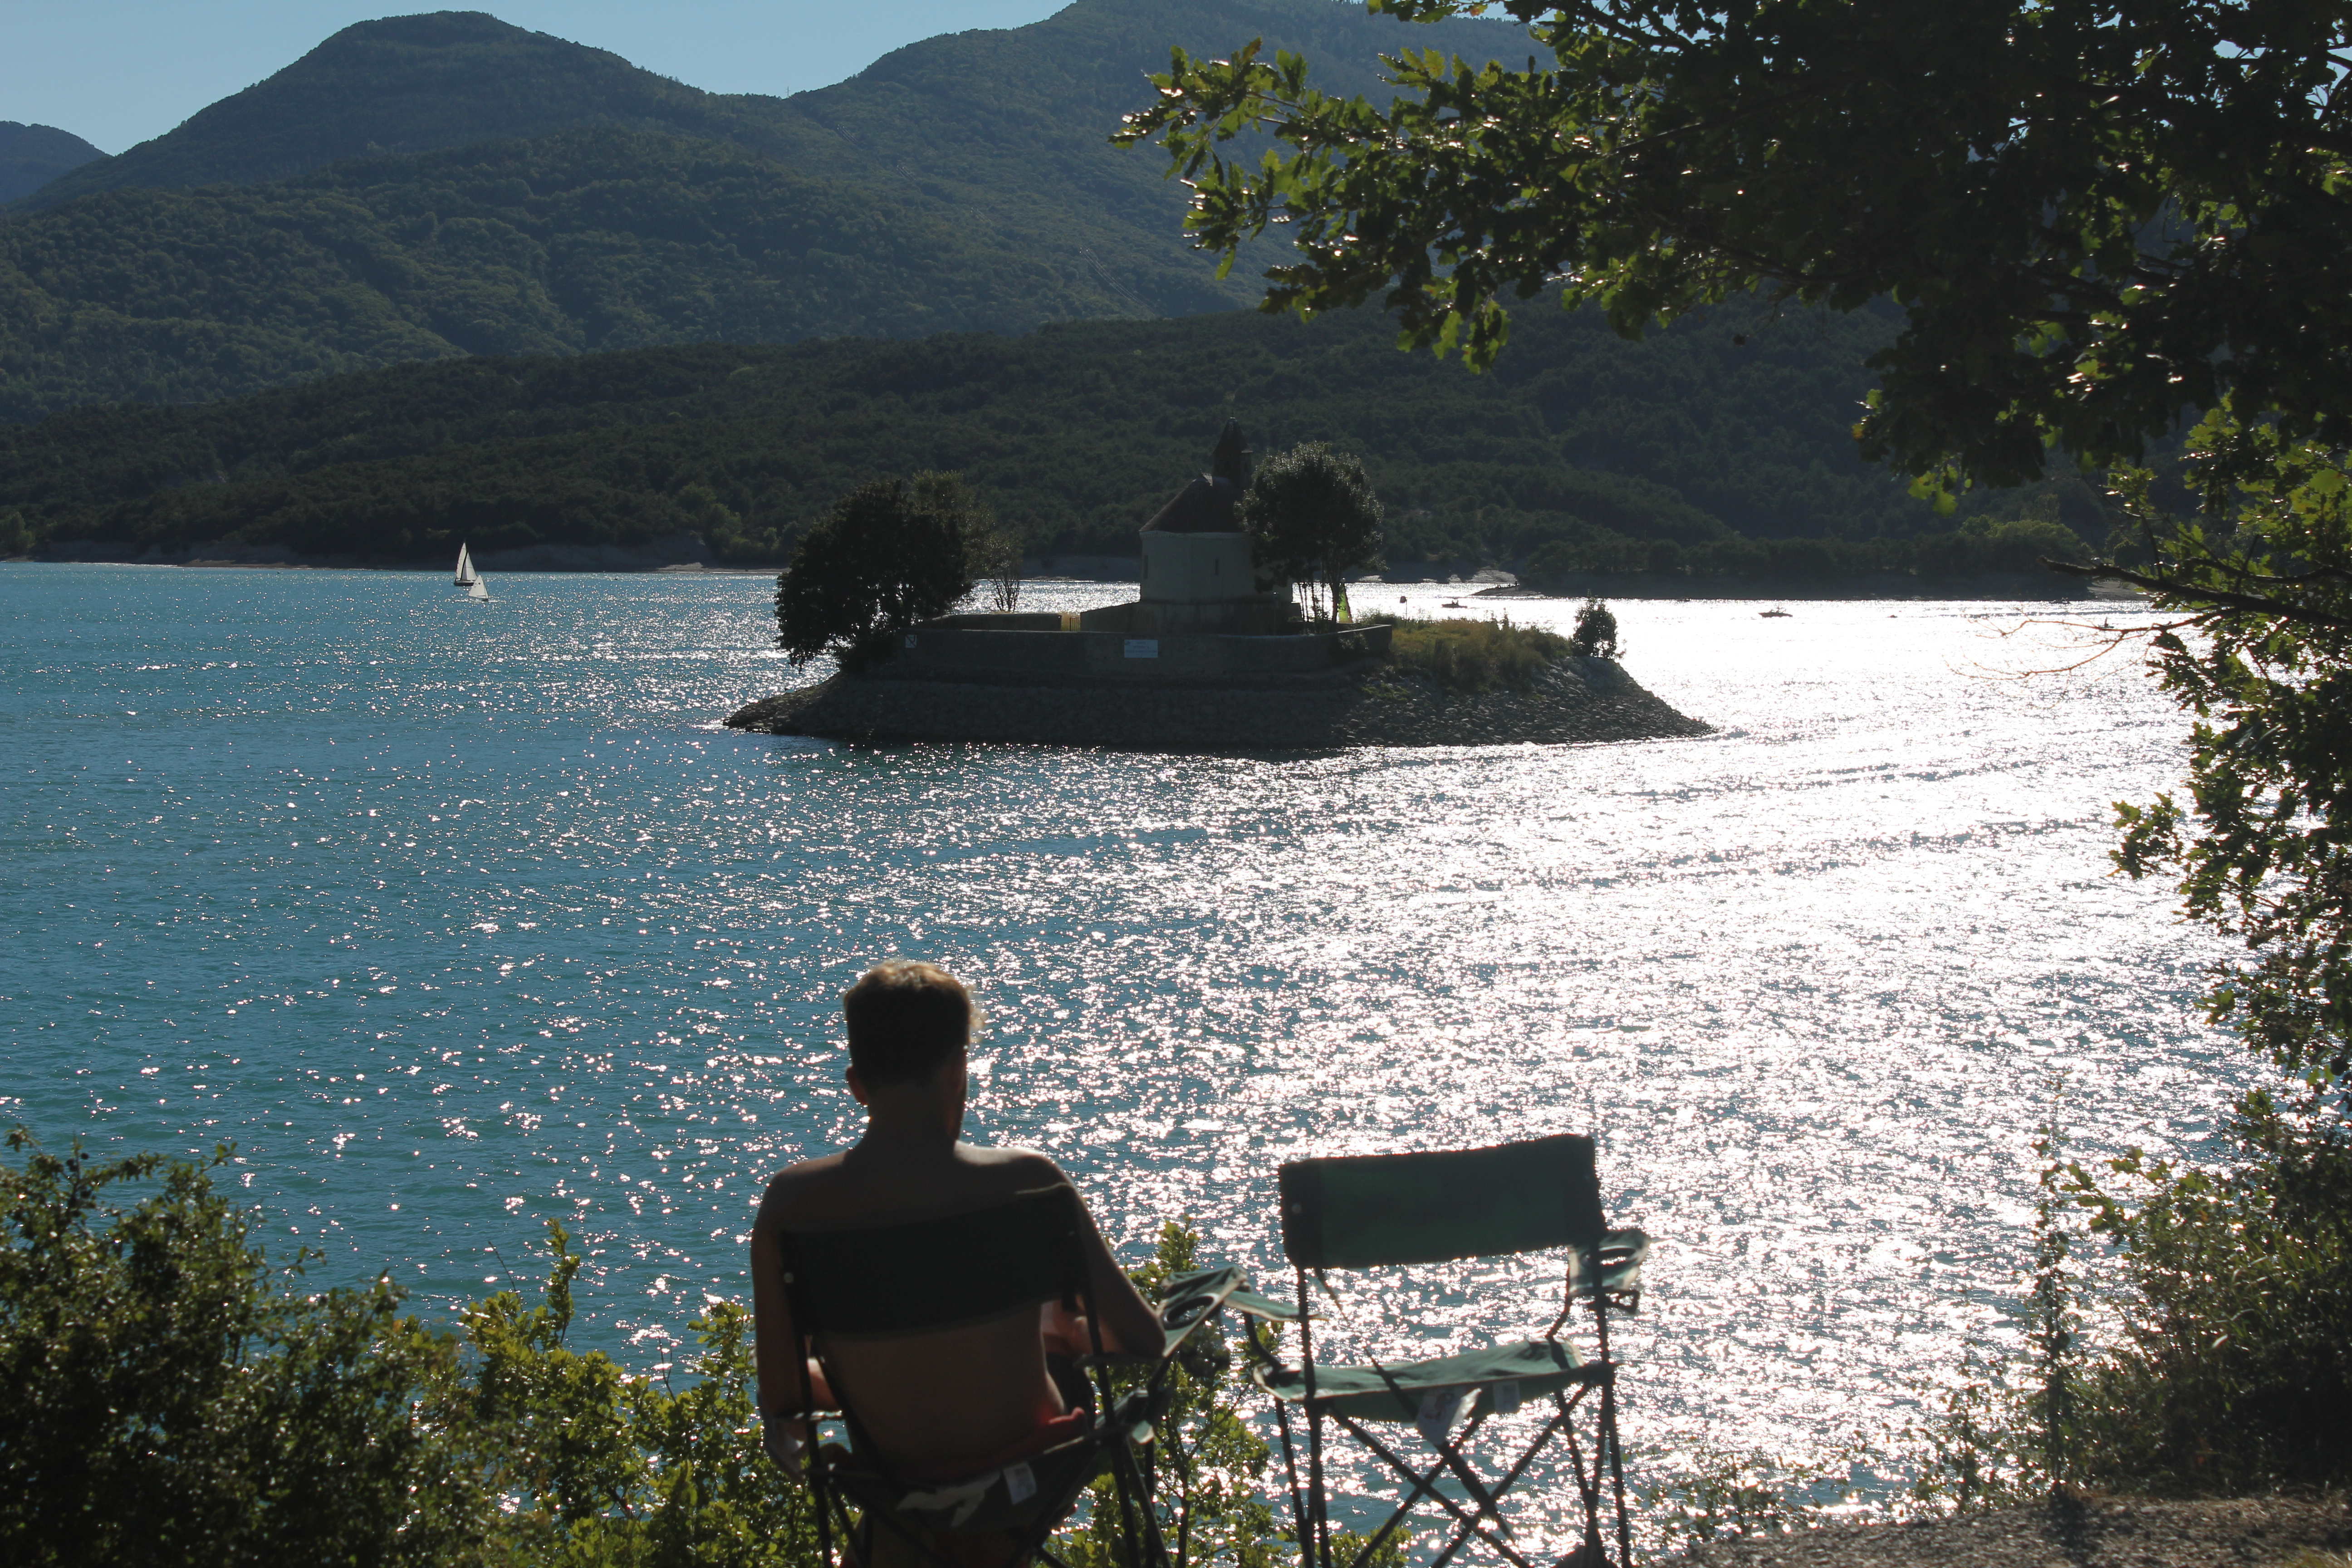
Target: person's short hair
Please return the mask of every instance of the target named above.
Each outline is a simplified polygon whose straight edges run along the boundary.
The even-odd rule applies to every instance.
[[[877,1087],[925,1079],[967,1047],[980,1019],[965,986],[940,966],[920,961],[894,959],[878,963],[863,974],[843,997],[850,1058],[866,1085]]]

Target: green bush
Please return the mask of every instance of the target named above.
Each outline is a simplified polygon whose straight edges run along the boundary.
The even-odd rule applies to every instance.
[[[275,1268],[251,1239],[251,1220],[214,1185],[226,1149],[204,1164],[143,1155],[106,1163],[46,1154],[20,1131],[8,1140],[23,1163],[0,1166],[7,1238],[0,1249],[0,1561],[37,1568],[138,1563],[214,1565],[314,1563],[657,1568],[703,1563],[808,1568],[816,1555],[807,1499],[757,1448],[746,1311],[720,1303],[692,1325],[701,1348],[684,1389],[629,1374],[601,1353],[565,1347],[577,1258],[560,1226],[550,1226],[554,1265],[545,1300],[528,1310],[517,1292],[497,1293],[465,1313],[462,1336],[404,1315],[400,1290],[383,1278],[365,1289],[304,1290],[299,1268]]]
[[[2284,1487],[2340,1487],[2352,1481],[2352,1148],[2340,1127],[2285,1112],[2259,1092],[2242,1102],[2231,1128],[2238,1160],[2218,1173],[2147,1159],[2137,1151],[2111,1163],[2107,1182],[2122,1181],[2120,1195],[2078,1165],[2070,1170],[2077,1194],[2092,1205],[2095,1229],[2120,1247],[2126,1287],[2120,1343],[2083,1363],[2065,1399],[2036,1412],[2063,1473],[2089,1484],[2161,1492],[2238,1495]]]
[[[300,1265],[275,1269],[250,1239],[250,1219],[214,1187],[210,1166],[140,1155],[110,1163],[45,1153],[19,1131],[8,1142],[24,1163],[3,1168],[7,1236],[0,1253],[0,1559],[28,1568],[86,1563],[444,1563],[463,1560],[487,1539],[497,1513],[470,1432],[446,1420],[458,1380],[457,1345],[401,1314],[398,1290],[382,1279],[364,1290],[304,1291]],[[121,1194],[146,1188],[125,1207]]]
[[[1452,619],[1437,621],[1385,617],[1393,621],[1390,658],[1399,667],[1428,675],[1445,689],[1472,695],[1500,689],[1527,690],[1543,668],[1572,651],[1569,640],[1541,628],[1516,626],[1508,620]]]

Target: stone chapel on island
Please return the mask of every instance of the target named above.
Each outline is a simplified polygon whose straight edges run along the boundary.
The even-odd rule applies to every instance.
[[[881,679],[1010,685],[1127,684],[1234,685],[1323,676],[1387,652],[1392,628],[1381,621],[1332,629],[1305,625],[1286,580],[1261,585],[1237,510],[1250,481],[1251,457],[1239,426],[1229,419],[1213,452],[1210,471],[1196,476],[1141,526],[1137,599],[1070,615],[1053,612],[961,613],[909,627],[874,675]]]
[[[1211,471],[1196,476],[1141,528],[1139,600],[1085,612],[1080,617],[1081,628],[1144,637],[1190,634],[1262,635],[1280,633],[1298,617],[1288,582],[1260,585],[1253,563],[1250,539],[1239,521],[1238,509],[1251,477],[1251,455],[1237,422],[1228,420],[1213,455]]]

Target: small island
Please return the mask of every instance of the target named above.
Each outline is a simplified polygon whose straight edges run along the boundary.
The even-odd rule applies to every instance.
[[[1241,512],[1252,484],[1251,458],[1238,426],[1229,421],[1207,471],[1191,480],[1141,528],[1139,598],[1073,615],[1007,611],[933,616],[865,638],[839,673],[815,685],[755,700],[725,720],[733,729],[856,742],[1014,742],[1169,752],[1612,742],[1703,735],[1710,727],[1673,709],[1623,673],[1608,647],[1586,651],[1557,634],[1503,622],[1309,619],[1286,581],[1270,585]]]

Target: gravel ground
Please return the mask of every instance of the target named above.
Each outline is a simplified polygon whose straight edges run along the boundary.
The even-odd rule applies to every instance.
[[[2050,1503],[1898,1525],[1838,1525],[1778,1540],[1700,1544],[1675,1562],[1706,1568],[2236,1568],[2274,1564],[2335,1568],[2352,1542],[2352,1501],[2340,1498],[2266,1498],[2210,1500],[2167,1500],[2089,1497],[2053,1499]]]

